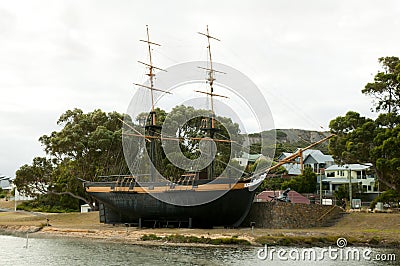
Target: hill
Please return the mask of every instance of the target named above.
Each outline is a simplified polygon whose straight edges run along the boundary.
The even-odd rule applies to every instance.
[[[275,141],[276,141],[275,145],[273,144],[274,136],[274,130],[264,131],[262,132],[265,140],[266,138],[270,144],[266,146],[275,146],[275,151],[276,157],[282,152],[291,152],[295,151],[298,147],[304,147],[310,144],[318,141],[322,139],[327,136],[330,132],[321,132],[309,130],[297,129],[276,129],[275,132],[276,136]],[[261,137],[260,133],[249,134],[249,143],[245,143],[250,146],[250,153],[259,153],[261,141]],[[324,142],[315,147],[315,149],[320,149],[323,153],[328,154],[328,142]]]

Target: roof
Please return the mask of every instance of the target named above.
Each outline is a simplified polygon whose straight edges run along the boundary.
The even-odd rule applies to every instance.
[[[301,173],[300,164],[287,163],[287,164],[282,165],[287,171],[289,175],[300,175]]]
[[[280,160],[285,158],[291,155],[292,155],[292,153],[284,152],[277,158]]]
[[[251,162],[254,162],[255,161],[262,156],[264,155],[260,154],[251,154],[244,152],[243,152],[240,158],[246,159]]]
[[[346,178],[324,178],[323,177],[322,182],[327,182],[333,184],[348,184],[350,180]],[[358,183],[361,181],[358,179],[353,179],[352,178],[351,183]]]
[[[319,163],[333,162],[334,160],[332,156],[323,154],[320,150],[316,150],[311,149],[303,151],[303,159],[305,160],[310,156]],[[283,159],[293,154],[294,153],[290,153],[284,152],[277,158],[282,159]],[[298,151],[299,149],[295,150]]]
[[[274,200],[270,197],[278,196],[282,194],[283,192],[283,190],[279,190],[281,191],[264,191],[260,193],[256,196],[256,199],[259,201],[270,201]],[[309,199],[308,199],[299,193],[293,190],[291,190],[290,192],[289,190],[288,196],[291,202],[293,203],[297,203],[310,204],[310,203]]]
[[[307,161],[308,158],[313,158],[317,163],[321,163],[332,162],[334,161],[333,157],[330,155],[326,155],[321,152],[322,151],[317,150],[313,150],[313,152],[309,153],[306,157],[304,161]]]
[[[352,170],[357,171],[369,169],[372,165],[368,163],[366,164],[350,164],[338,165],[336,164],[329,167],[324,170],[327,171],[331,171],[346,170],[344,171]]]
[[[10,181],[14,179],[14,178],[8,176],[2,175],[0,173],[0,180],[10,180]]]
[[[0,178],[0,188],[5,189],[3,190],[8,190],[12,189],[11,184],[12,183],[12,179],[11,178],[7,176],[1,175]]]

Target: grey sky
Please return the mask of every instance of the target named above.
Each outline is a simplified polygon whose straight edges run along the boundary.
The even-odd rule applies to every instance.
[[[33,157],[44,154],[38,140],[40,136],[57,129],[56,120],[65,110],[77,107],[87,112],[97,108],[107,111],[125,111],[134,92],[133,82],[144,82],[144,70],[136,61],[146,59],[145,46],[137,41],[145,36],[145,25],[149,24],[153,40],[164,45],[154,53],[156,66],[166,67],[179,63],[206,59],[206,49],[205,40],[195,32],[204,31],[206,23],[210,26],[210,31],[221,39],[221,43],[213,44],[214,60],[238,69],[254,81],[265,96],[272,111],[277,128],[327,129],[330,120],[352,109],[370,117],[371,100],[360,92],[366,83],[372,80],[379,67],[377,59],[383,56],[399,56],[400,38],[400,1],[204,1],[0,1],[0,169],[0,173],[12,176],[21,165],[31,162]]]

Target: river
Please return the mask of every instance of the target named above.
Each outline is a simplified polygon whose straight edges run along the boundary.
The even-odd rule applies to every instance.
[[[396,256],[397,264],[392,255],[390,262],[385,262],[373,260],[346,260],[338,258],[333,259],[326,256],[322,259],[307,260],[297,257],[304,249],[286,247],[282,248],[273,247],[277,253],[280,248],[281,255],[286,254],[283,258],[288,260],[282,260],[275,256],[272,261],[269,257],[264,260],[257,257],[265,254],[265,249],[261,252],[259,247],[251,247],[247,248],[233,247],[228,248],[222,247],[185,247],[161,246],[145,246],[97,241],[69,239],[41,238],[25,238],[10,236],[0,235],[0,265],[38,265],[42,266],[67,265],[71,266],[80,265],[93,265],[97,266],[104,265],[178,265],[277,265],[281,266],[294,264],[301,265],[315,265],[322,264],[327,265],[398,265],[400,258],[400,252],[392,249],[373,249],[371,254],[386,254],[386,258],[390,253]],[[315,249],[320,256],[322,249]],[[273,248],[268,246],[266,251],[270,252]],[[28,248],[25,247],[28,241]]]

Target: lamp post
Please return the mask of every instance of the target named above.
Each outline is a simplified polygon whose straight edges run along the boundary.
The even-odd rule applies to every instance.
[[[318,169],[320,180],[319,178],[319,182],[320,198],[320,203],[322,206],[322,172],[320,168],[319,167],[319,163],[318,165]]]
[[[351,171],[351,167],[350,169],[348,165],[347,164],[346,169],[348,169],[349,185],[349,195],[350,209],[352,209],[352,186]]]
[[[16,213],[17,209],[17,197],[18,191],[16,187],[15,186],[14,193],[14,210]]]

